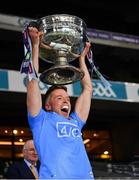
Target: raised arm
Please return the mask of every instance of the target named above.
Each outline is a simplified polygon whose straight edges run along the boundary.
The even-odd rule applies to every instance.
[[[86,46],[83,51],[79,58],[80,70],[81,68],[84,72],[84,76],[82,80],[81,79],[82,92],[80,96],[78,98],[75,105],[75,111],[82,120],[86,121],[88,117],[90,109],[91,104],[92,90],[92,84],[89,72],[88,71],[85,61],[85,56],[86,56],[88,52],[90,47],[90,43],[88,42],[87,41]]]
[[[27,89],[27,108],[28,112],[30,112],[32,116],[34,116],[38,114],[42,105],[41,93],[39,88],[38,81],[34,79],[32,79],[32,80],[28,82]],[[28,29],[32,45],[32,60],[34,67],[36,71],[37,74],[39,71],[39,50],[40,36],[43,34],[37,30],[37,29],[33,27],[29,27]]]

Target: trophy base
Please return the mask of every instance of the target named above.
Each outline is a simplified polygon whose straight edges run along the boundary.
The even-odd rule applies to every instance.
[[[70,66],[65,65],[67,66],[54,66],[47,70],[43,72],[40,76],[40,81],[42,81],[44,83],[52,85],[63,85],[70,84],[82,79],[84,75],[84,72],[77,68],[69,65]]]

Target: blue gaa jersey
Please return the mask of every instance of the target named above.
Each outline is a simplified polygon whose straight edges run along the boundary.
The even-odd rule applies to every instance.
[[[37,116],[33,117],[28,113],[29,124],[33,134],[34,143],[38,153],[39,159],[41,163],[39,175],[40,180],[41,179],[87,179],[94,179],[91,165],[86,152],[83,142],[81,134],[81,130],[84,124],[84,122],[79,118],[75,112],[71,113],[70,117],[66,118],[54,112],[45,112],[42,108]]]

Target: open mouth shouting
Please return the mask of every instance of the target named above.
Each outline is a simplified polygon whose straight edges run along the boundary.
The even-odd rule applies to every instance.
[[[66,117],[69,115],[69,106],[68,105],[64,105],[63,107],[62,105],[61,111],[62,115]]]

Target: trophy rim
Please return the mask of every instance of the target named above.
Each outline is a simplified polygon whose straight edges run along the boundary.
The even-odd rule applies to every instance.
[[[36,19],[37,23],[41,23],[44,19],[47,19],[53,17],[59,16],[60,18],[60,16],[63,17],[61,16],[67,17],[65,16],[69,17],[76,18],[74,19],[80,20],[81,23],[82,21],[84,29],[87,29],[87,24],[84,22],[86,21],[81,18],[75,15],[63,13],[61,14],[59,14],[55,13],[57,14],[52,14],[45,16],[42,17],[37,19],[37,21]]]

